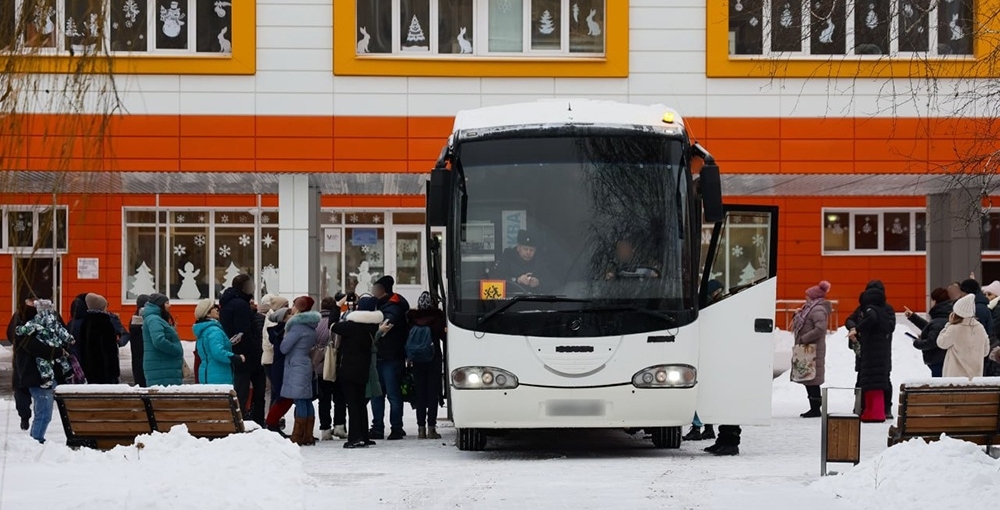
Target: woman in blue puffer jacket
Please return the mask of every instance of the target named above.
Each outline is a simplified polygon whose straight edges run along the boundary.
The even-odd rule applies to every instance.
[[[211,298],[199,301],[195,309],[196,322],[193,327],[193,331],[196,336],[196,350],[201,360],[198,372],[198,381],[203,384],[221,384],[232,385],[234,381],[233,374],[234,365],[244,361],[244,356],[233,354],[232,343],[225,333],[218,319],[220,310]]]

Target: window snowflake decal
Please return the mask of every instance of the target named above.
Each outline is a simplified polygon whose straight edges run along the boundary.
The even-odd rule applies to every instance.
[[[125,26],[131,28],[135,23],[140,12],[139,8],[135,0],[126,0],[123,7],[123,11],[125,16]]]
[[[186,247],[182,245],[176,245],[173,250],[173,253],[178,257],[182,256],[186,254]]]
[[[246,215],[240,215],[239,218],[239,222],[242,223],[247,223],[248,221],[248,216]]]
[[[232,251],[231,248],[227,245],[222,245],[219,249],[218,251],[220,256],[224,257],[228,257],[230,256]]]
[[[356,214],[352,214],[350,217],[350,222],[353,223],[358,223],[359,219],[358,215]]]
[[[239,242],[240,246],[246,247],[247,246],[251,243],[251,239],[249,235],[245,234],[244,234],[239,237]]]
[[[262,240],[262,244],[263,244],[265,248],[270,248],[271,246],[275,241],[275,240],[270,234],[266,234]]]
[[[205,235],[199,235],[195,236],[194,241],[195,245],[200,247],[205,246],[206,242],[207,242],[206,237]]]
[[[14,229],[18,232],[23,232],[27,230],[27,223],[23,220],[18,220],[15,224]]]
[[[377,215],[376,214],[373,218],[373,223],[378,224],[379,224],[383,221],[382,220],[381,216]]]
[[[764,239],[763,235],[759,234],[753,236],[752,243],[753,241],[754,246],[761,247],[764,245]]]
[[[266,214],[263,214],[261,217],[261,223],[265,224],[269,224],[270,222],[270,216]]]
[[[744,252],[744,250],[742,246],[737,245],[732,248],[732,255],[735,257],[742,257]]]
[[[341,221],[339,215],[336,213],[331,213],[329,223],[334,224],[339,224]]]
[[[201,223],[205,223],[206,219],[206,215],[202,214],[198,216],[198,222]]]
[[[225,214],[223,214],[220,219],[221,222],[224,223],[229,223],[229,216]]]
[[[175,218],[178,223],[185,223],[186,220],[185,215],[181,214],[177,214]]]

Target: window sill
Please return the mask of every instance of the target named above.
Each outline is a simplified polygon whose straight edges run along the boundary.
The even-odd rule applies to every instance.
[[[863,256],[894,256],[898,257],[905,256],[913,256],[926,257],[926,251],[901,251],[897,252],[885,251],[866,251],[854,250],[856,251],[844,252],[830,252],[824,251],[820,254],[823,256],[838,257]]]

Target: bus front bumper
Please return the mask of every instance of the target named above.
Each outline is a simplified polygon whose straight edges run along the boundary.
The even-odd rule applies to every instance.
[[[639,389],[629,385],[595,388],[548,388],[520,386],[512,390],[451,390],[452,407],[455,426],[461,428],[509,429],[568,428],[633,428],[683,426],[691,423],[696,408],[697,392],[695,388],[673,388]]]

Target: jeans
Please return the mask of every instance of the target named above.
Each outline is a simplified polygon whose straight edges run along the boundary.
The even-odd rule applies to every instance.
[[[54,388],[48,388],[32,387],[29,389],[33,402],[35,415],[34,420],[31,425],[30,432],[31,437],[35,439],[41,443],[45,442],[45,434],[50,423],[52,417],[54,397]]]
[[[701,421],[697,413],[698,412],[696,412],[692,421],[692,426],[695,427],[700,428],[704,425]]]
[[[943,371],[943,362],[939,363],[935,363],[927,365],[931,372],[931,376],[937,378],[942,377]]]
[[[420,428],[426,425],[430,427],[436,427],[439,399],[442,383],[442,363],[440,359],[423,363],[414,363],[412,368],[413,372],[417,423]]]
[[[32,397],[29,389],[25,388],[14,388],[14,394],[15,404],[18,416],[22,419],[31,419],[31,411]]]
[[[332,382],[324,380],[321,377],[318,382],[320,430],[329,430],[331,426],[346,425],[347,407],[340,381]],[[332,409],[332,420],[331,417],[331,407]]]
[[[294,402],[295,407],[294,416],[297,419],[303,419],[313,417],[315,414],[311,399],[295,399]]]
[[[265,426],[265,411],[266,373],[262,366],[252,370],[240,370],[234,371],[234,387],[245,418],[249,418],[260,426]]]
[[[348,428],[348,442],[365,441],[369,439],[367,424],[368,419],[365,392],[366,384],[353,382],[344,380],[338,382],[342,389],[345,399],[350,422]]]
[[[277,362],[267,366],[266,373],[271,386],[271,392],[270,405],[273,405],[280,398],[280,392],[283,381],[284,364],[283,360],[279,363]]]
[[[404,365],[403,360],[377,360],[377,370],[384,395],[371,398],[372,415],[372,431],[378,433],[384,433],[385,400],[388,396],[390,408],[390,425],[393,430],[403,430],[403,399],[400,385],[403,373]]]

